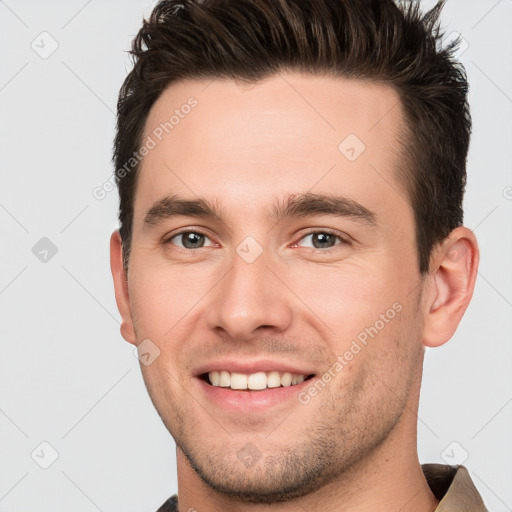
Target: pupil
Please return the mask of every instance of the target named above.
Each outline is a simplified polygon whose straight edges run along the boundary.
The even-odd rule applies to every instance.
[[[313,236],[313,240],[315,247],[320,248],[327,247],[325,246],[331,247],[333,243],[328,243],[333,241],[334,240],[334,236],[328,233],[320,233],[318,234],[314,234]],[[319,242],[320,246],[321,247],[317,247],[317,241]]]
[[[184,246],[187,248],[197,248],[198,243],[200,245],[204,235],[199,234],[195,233],[189,233],[184,236]]]

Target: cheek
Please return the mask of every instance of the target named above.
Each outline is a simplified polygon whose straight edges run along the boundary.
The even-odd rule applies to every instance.
[[[175,336],[175,331],[183,326],[186,322],[186,318],[200,302],[204,295],[208,280],[205,281],[205,276],[191,267],[181,268],[174,268],[148,258],[142,264],[134,263],[133,274],[130,283],[130,299],[134,321],[141,336],[162,340]]]
[[[338,336],[332,348],[336,358],[339,378],[335,379],[336,383],[333,389],[337,396],[338,401],[348,400],[359,405],[366,403],[364,409],[380,411],[384,414],[384,410],[394,408],[405,401],[413,381],[421,367],[422,346],[421,339],[421,328],[415,321],[411,305],[394,303],[390,309],[380,308],[379,315],[366,315],[366,321],[361,314],[357,319],[347,317],[347,327],[342,336]],[[354,322],[362,322],[356,327]],[[340,324],[340,330],[345,327]]]
[[[309,272],[302,272],[300,278],[289,275],[290,285],[299,297],[303,298],[305,304],[323,323],[329,327],[334,338],[340,350],[350,341],[376,324],[379,332],[389,331],[388,326],[400,316],[398,310],[403,308],[403,294],[396,284],[396,276],[375,265],[367,266],[352,264],[346,264],[337,268],[317,266]],[[306,314],[308,308],[302,308]]]

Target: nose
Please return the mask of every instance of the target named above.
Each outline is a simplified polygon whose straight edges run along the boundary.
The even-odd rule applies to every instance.
[[[209,328],[238,341],[246,341],[261,335],[263,330],[267,329],[275,332],[284,332],[292,322],[293,314],[293,296],[290,290],[284,283],[285,279],[278,277],[279,273],[277,267],[269,262],[264,251],[257,259],[249,263],[236,253],[232,256],[232,264],[228,272],[216,287],[207,312],[207,322]]]

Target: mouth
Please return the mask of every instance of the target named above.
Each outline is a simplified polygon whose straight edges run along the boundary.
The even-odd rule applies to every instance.
[[[274,359],[256,359],[248,360],[239,356],[225,358],[221,360],[207,362],[195,368],[193,382],[198,386],[198,390],[212,406],[220,408],[225,413],[234,414],[233,418],[238,421],[239,414],[249,414],[254,419],[256,414],[263,418],[267,414],[275,414],[277,410],[295,407],[301,404],[298,400],[298,395],[305,387],[310,386],[310,380],[318,377],[318,373],[308,362],[300,361],[286,361]],[[226,421],[228,416],[222,416]]]
[[[272,371],[261,371],[249,374],[224,370],[215,370],[200,375],[199,378],[208,384],[213,387],[225,388],[237,391],[262,391],[271,389],[293,387],[313,378],[315,374],[299,374],[274,370]]]

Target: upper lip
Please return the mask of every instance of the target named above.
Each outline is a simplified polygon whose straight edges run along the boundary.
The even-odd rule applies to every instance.
[[[272,371],[287,372],[300,375],[310,375],[316,373],[305,365],[295,365],[281,361],[266,359],[249,361],[222,359],[203,364],[196,368],[194,372],[197,376],[203,375],[212,371],[220,371],[225,370],[231,373],[235,372],[249,375],[258,372],[268,372]]]

